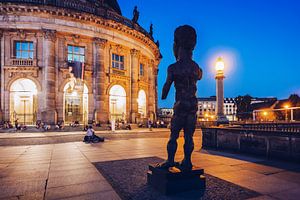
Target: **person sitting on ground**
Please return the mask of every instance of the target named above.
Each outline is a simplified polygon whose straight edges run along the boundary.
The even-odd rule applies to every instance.
[[[87,130],[87,132],[84,138],[83,142],[89,143],[91,142],[95,143],[104,142],[104,138],[102,137],[97,137],[99,136],[95,135],[95,132],[92,126],[89,126]]]

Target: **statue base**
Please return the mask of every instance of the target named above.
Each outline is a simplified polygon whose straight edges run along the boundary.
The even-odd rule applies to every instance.
[[[195,190],[200,191],[204,191],[206,187],[206,179],[204,175],[204,169],[194,168],[190,171],[183,172],[178,169],[179,168],[174,167],[167,170],[157,168],[156,165],[149,165],[149,169],[147,173],[147,183],[160,192],[165,195],[171,195],[180,193],[184,192],[195,191]]]

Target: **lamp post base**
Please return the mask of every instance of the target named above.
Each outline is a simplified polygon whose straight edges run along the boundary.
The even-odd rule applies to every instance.
[[[217,116],[217,124],[218,126],[224,124],[229,124],[229,120],[225,117],[227,116],[222,115],[221,116]]]

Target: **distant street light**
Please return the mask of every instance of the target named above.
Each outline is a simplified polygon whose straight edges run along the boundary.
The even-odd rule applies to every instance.
[[[266,122],[267,120],[267,118],[268,112],[264,111],[263,113],[265,120]]]
[[[291,107],[287,104],[285,104],[284,107],[286,109],[285,112],[286,110],[285,115],[285,121],[288,121],[288,109]]]
[[[225,65],[223,60],[220,56],[217,60],[215,67],[217,72],[216,77],[216,85],[217,107],[216,112],[217,120],[217,124],[228,124],[229,122],[229,121],[224,114],[224,80],[225,76],[224,75],[224,71]]]

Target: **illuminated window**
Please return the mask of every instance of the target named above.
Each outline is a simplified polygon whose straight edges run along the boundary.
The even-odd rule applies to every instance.
[[[144,76],[144,65],[142,64],[140,64],[140,76]]]
[[[112,68],[119,69],[119,70],[123,70],[125,69],[124,66],[124,56],[119,55],[115,54],[112,54]]]
[[[75,61],[84,62],[85,60],[85,48],[83,47],[68,45],[68,61]]]
[[[23,41],[15,41],[14,44],[14,57],[18,59],[33,59],[34,53],[34,51],[33,42]]]

